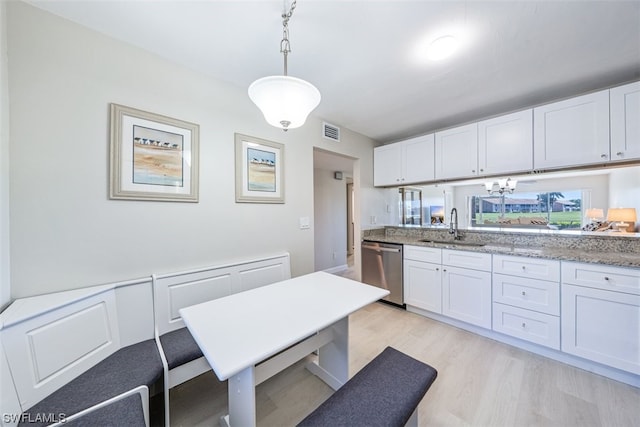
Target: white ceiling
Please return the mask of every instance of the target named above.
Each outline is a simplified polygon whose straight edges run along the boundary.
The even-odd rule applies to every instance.
[[[289,57],[289,74],[310,81],[320,90],[323,99],[314,114],[329,122],[361,133],[381,142],[388,142],[640,78],[640,1],[427,1],[413,0],[373,1],[299,0],[289,25],[292,51]],[[199,71],[243,88],[259,77],[282,73],[282,55],[278,52],[282,33],[281,14],[284,8],[283,0],[236,1],[169,1],[31,0],[36,6]],[[456,56],[441,62],[429,62],[418,54],[420,44],[444,32],[455,32],[464,44]]]

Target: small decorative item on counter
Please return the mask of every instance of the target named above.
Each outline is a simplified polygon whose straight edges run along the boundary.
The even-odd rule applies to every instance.
[[[611,229],[611,223],[610,223],[606,221],[594,221],[582,227],[582,231],[605,231]]]

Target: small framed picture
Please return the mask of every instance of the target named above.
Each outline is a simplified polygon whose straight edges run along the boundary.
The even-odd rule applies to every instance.
[[[111,104],[110,113],[111,136],[110,145],[110,199],[118,199],[164,201],[198,202],[198,173],[199,125],[117,104]]]
[[[236,202],[259,203],[284,203],[284,145],[262,139],[235,133],[236,186]]]

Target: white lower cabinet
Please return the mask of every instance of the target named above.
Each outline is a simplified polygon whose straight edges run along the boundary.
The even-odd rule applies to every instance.
[[[404,278],[405,282],[404,295],[404,300],[405,304],[433,312],[438,313],[442,313],[442,272],[441,265],[411,260],[405,260],[404,265]]]
[[[404,282],[405,304],[473,325],[489,329],[502,334],[607,366],[628,374],[640,375],[640,269],[506,255],[413,246],[404,246]]]
[[[450,250],[444,249],[443,254],[443,263],[442,270],[443,280],[442,289],[443,295],[442,314],[468,323],[490,329],[492,321],[491,310],[492,310],[491,293],[491,254]]]
[[[563,263],[562,276],[562,351],[571,354],[636,374],[640,374],[640,270],[575,263]]]
[[[511,336],[558,350],[560,349],[560,261],[511,256],[493,255],[493,330]]]
[[[404,257],[403,274],[404,286],[404,304],[437,313],[442,313],[442,282],[441,249],[404,245]]]
[[[491,327],[491,273],[480,271],[448,266],[443,266],[443,305],[442,314],[475,325],[490,329]]]

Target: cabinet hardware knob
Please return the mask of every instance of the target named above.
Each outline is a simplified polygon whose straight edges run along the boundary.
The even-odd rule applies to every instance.
[[[525,329],[526,325],[523,321],[522,326],[523,329],[524,327]]]
[[[522,266],[522,270],[525,270],[527,268],[524,266]]]
[[[526,294],[526,292],[524,291],[522,291],[522,296],[525,296]]]
[[[484,169],[480,169],[480,172],[484,172]]]
[[[472,173],[475,173],[476,171],[477,170],[472,170]]]
[[[439,271],[439,268],[434,269],[437,271]]]
[[[448,270],[444,269],[442,270],[445,272]]]
[[[623,152],[617,152],[616,154],[617,156],[622,157],[623,156]]]
[[[607,154],[602,154],[601,157],[602,159],[606,159],[608,157]]]
[[[605,281],[609,281],[610,280],[609,277],[605,276],[604,279]]]

